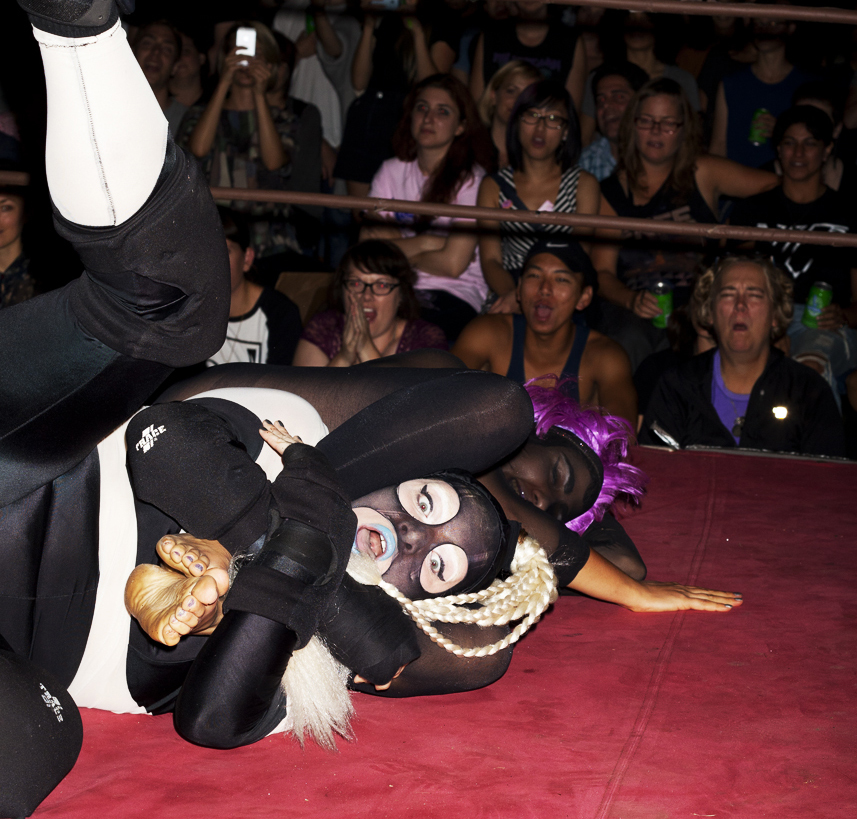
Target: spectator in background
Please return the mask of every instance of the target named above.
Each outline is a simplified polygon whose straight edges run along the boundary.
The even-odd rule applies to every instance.
[[[525,88],[519,97],[507,127],[507,148],[511,165],[484,179],[479,191],[479,207],[515,210],[592,214],[598,211],[600,195],[597,181],[577,165],[580,150],[579,131],[575,109],[564,86],[554,80],[542,80]],[[523,222],[480,220],[479,246],[483,273],[487,284],[497,297],[488,310],[493,313],[510,313],[519,311],[515,288],[530,249],[545,236],[568,236],[573,229],[557,225],[539,225]],[[586,235],[588,231],[577,228],[574,235]]]
[[[331,180],[337,151],[342,138],[343,123],[341,106],[337,92],[324,70],[317,53],[319,40],[316,21],[325,15],[317,15],[311,10],[317,7],[312,5],[308,9],[305,2],[288,1],[277,11],[272,28],[295,44],[296,59],[290,79],[289,93],[293,98],[315,105],[320,110],[323,138],[321,152],[324,179]],[[332,31],[328,22],[326,32]]]
[[[715,41],[708,53],[697,77],[697,81],[702,109],[705,113],[706,133],[710,132],[718,86],[725,77],[742,70],[756,58],[757,52],[752,40],[751,20],[737,17],[713,16],[711,20],[715,37]]]
[[[556,11],[544,0],[522,0],[515,4],[518,16],[491,24],[477,41],[471,73],[470,88],[474,99],[479,100],[487,84],[497,70],[510,60],[521,60],[537,67],[545,78],[553,79],[565,87],[578,110],[583,97],[583,87],[587,71],[586,66],[585,47],[576,30],[562,24]]]
[[[581,405],[602,407],[607,414],[625,418],[633,429],[637,419],[636,400],[628,357],[618,344],[590,329],[575,317],[589,304],[597,283],[596,273],[586,252],[575,241],[560,237],[539,241],[530,251],[516,289],[522,314],[486,315],[477,317],[464,330],[452,350],[468,367],[501,374],[521,383],[550,374],[569,379],[570,396]]]
[[[440,328],[419,318],[419,305],[413,286],[416,281],[416,274],[404,254],[392,243],[371,239],[360,243],[345,253],[329,288],[329,302],[332,308],[313,317],[302,334],[294,358],[294,366],[315,366],[344,367],[396,354],[424,348],[447,349],[446,337]]]
[[[612,63],[629,61],[642,69],[649,79],[669,78],[681,86],[687,96],[693,111],[698,111],[700,107],[697,85],[693,75],[671,63],[672,54],[677,48],[669,22],[663,15],[650,16],[646,13],[608,10],[601,19],[602,46],[605,62]],[[587,79],[583,101],[580,111],[582,145],[587,146],[594,137],[597,115],[591,74]]]
[[[25,203],[25,189],[12,186],[2,186],[0,190],[0,308],[10,307],[34,296],[38,291],[35,279],[31,276],[29,260],[24,251],[22,236],[26,216]],[[12,164],[3,162],[0,166],[2,170],[12,170]]]
[[[298,140],[304,114],[320,126],[318,111],[313,106],[289,104],[283,87],[288,81],[288,66],[283,70],[280,48],[270,29],[259,23],[249,22],[232,26],[224,39],[217,66],[219,79],[208,105],[193,105],[183,123],[178,142],[186,146],[200,159],[211,186],[284,190],[288,188],[294,169],[320,168],[319,140],[311,144],[310,138]],[[290,209],[286,206],[234,201],[230,207],[247,214],[250,220],[251,243],[257,257],[290,251],[300,253],[301,247],[289,223]],[[256,56],[240,55],[235,45],[236,32],[241,25],[252,27],[257,31]],[[271,105],[265,94],[279,90],[279,100],[285,107]]]
[[[280,63],[273,88],[267,92],[266,99],[273,110],[284,112],[294,123],[291,140],[293,144],[290,172],[284,187],[288,190],[315,193],[321,192],[324,152],[323,125],[319,109],[313,104],[294,97],[291,92],[291,78],[296,59],[296,47],[290,39],[277,31],[272,32],[280,51]],[[284,208],[288,222],[278,224],[276,230],[279,239],[266,255],[270,258],[265,264],[279,273],[283,270],[315,270],[321,229],[320,224],[322,208],[316,205],[289,205]]]
[[[699,145],[700,121],[681,87],[674,81],[664,78],[646,83],[625,111],[619,133],[619,162],[615,173],[601,183],[601,214],[682,222],[716,223],[720,196],[746,197],[775,186],[778,178],[772,173],[750,169],[720,157],[701,154]],[[671,284],[676,307],[688,301],[695,272],[706,250],[703,240],[668,238],[661,234],[642,235],[603,229],[596,235],[604,240],[593,245],[593,262],[598,271],[600,296],[597,329],[620,343],[628,354],[634,370],[647,355],[668,345],[665,332],[653,326],[651,320],[661,313],[656,298],[650,291],[659,280]]]
[[[489,130],[497,156],[496,168],[505,168],[509,163],[506,146],[507,126],[516,102],[521,92],[526,88],[543,77],[534,66],[519,60],[512,60],[500,68],[493,76],[487,86],[479,102],[479,112],[483,122]]]
[[[653,353],[645,358],[634,373],[633,379],[638,401],[638,416],[636,428],[639,432],[650,399],[662,375],[668,370],[678,366],[691,358],[716,346],[716,342],[708,331],[699,326],[694,317],[689,305],[684,305],[673,310],[669,317],[666,330],[670,347]]]
[[[776,265],[793,279],[795,311],[788,329],[792,358],[813,368],[826,378],[839,402],[837,379],[857,367],[857,269],[856,248],[779,242],[755,242],[747,247],[771,257]],[[782,186],[737,203],[731,221],[735,225],[835,233],[857,233],[857,210],[850,198],[827,187],[823,180],[823,171],[833,149],[833,125],[826,113],[817,107],[805,105],[791,108],[778,118],[772,138],[782,173]],[[811,286],[820,280],[832,287],[832,301],[817,317],[817,328],[809,328],[802,323]]]
[[[625,109],[637,91],[649,80],[645,71],[631,62],[604,64],[593,73],[591,81],[595,97],[596,118],[599,134],[582,152],[579,164],[586,171],[593,175],[599,182],[611,175],[617,164],[619,129]]]
[[[354,57],[361,34],[361,26],[348,10],[347,4],[338,0],[312,0],[306,13],[314,26],[315,51],[323,72],[335,90],[342,128],[346,121],[348,108],[355,99],[355,93],[351,81],[351,70]],[[323,237],[324,245],[323,257],[329,267],[337,267],[350,242],[349,233],[351,214],[347,210],[324,207],[322,214]],[[336,178],[334,173],[335,165],[341,143],[341,137],[336,143],[322,144],[322,192],[344,195],[348,193],[345,180]]]
[[[775,159],[774,150],[770,143],[776,118],[791,105],[792,96],[798,87],[813,78],[804,71],[790,63],[786,55],[786,40],[794,30],[794,24],[773,20],[754,19],[752,23],[753,40],[756,50],[756,58],[749,66],[724,78],[717,90],[710,148],[711,153],[726,157],[749,167],[757,168]],[[757,113],[759,109],[765,109],[764,113]]]
[[[163,19],[146,25],[139,29],[134,40],[133,52],[169,124],[170,133],[174,138],[189,107],[171,95],[170,84],[182,51],[182,36],[173,25]]]
[[[712,331],[718,346],[663,374],[650,401],[639,436],[640,443],[661,445],[675,441],[681,448],[694,445],[751,448],[794,453],[840,456],[844,454],[843,426],[829,387],[815,371],[787,357],[771,343],[784,334],[792,313],[791,281],[768,260],[728,257],[700,278],[694,292],[693,308],[699,325]]]
[[[180,31],[182,45],[180,54],[173,71],[169,84],[170,93],[176,101],[186,106],[187,109],[201,101],[204,94],[203,77],[207,73],[205,49],[200,49],[192,36]]]
[[[857,167],[854,156],[841,156],[839,141],[843,133],[843,117],[844,93],[831,84],[820,81],[811,81],[800,86],[793,96],[793,105],[808,105],[817,107],[828,115],[833,123],[832,137],[833,141],[833,149],[824,164],[822,176],[825,185],[832,190],[840,192],[849,197],[857,196]],[[781,174],[779,168],[776,173]]]
[[[396,157],[385,161],[373,179],[370,196],[377,198],[468,205],[475,204],[485,165],[491,162],[490,140],[466,86],[450,75],[437,74],[418,83],[405,100],[404,113],[394,139]],[[442,328],[449,342],[453,343],[464,326],[477,314],[488,292],[481,268],[473,219],[417,217],[403,213],[380,213],[381,222],[365,224],[360,238],[381,238],[394,242],[405,254],[418,273],[416,288],[422,304],[421,317]]]
[[[231,291],[229,317],[226,339],[221,349],[206,362],[208,366],[231,363],[291,364],[301,331],[301,320],[298,308],[287,296],[269,287],[264,287],[246,278],[253,266],[255,255],[252,247],[246,218],[241,214],[219,206],[218,210],[225,233],[231,273]]]
[[[435,74],[448,72],[454,61],[460,36],[457,19],[448,9],[439,15],[432,13],[446,7],[433,5],[431,0],[403,0],[398,12],[378,15],[371,0],[361,0],[364,16],[363,27],[352,64],[351,83],[357,96],[348,111],[342,143],[334,172],[335,177],[346,180],[349,195],[365,196],[380,165],[394,154],[392,138],[400,120],[405,99],[413,85]]]

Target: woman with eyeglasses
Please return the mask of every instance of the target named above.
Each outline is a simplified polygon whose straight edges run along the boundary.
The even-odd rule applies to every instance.
[[[598,212],[600,197],[597,179],[577,166],[581,146],[577,115],[569,94],[559,81],[543,80],[527,87],[520,94],[508,122],[506,137],[509,166],[485,178],[480,186],[478,206],[512,210],[593,214]],[[479,220],[479,248],[483,272],[488,286],[496,297],[488,311],[495,313],[520,312],[514,291],[528,252],[538,241],[557,233],[566,236],[573,231],[564,226],[488,220]]]
[[[681,222],[717,223],[720,196],[744,198],[774,187],[778,183],[774,174],[749,168],[717,156],[700,154],[700,122],[681,86],[672,79],[662,78],[646,83],[626,109],[619,132],[619,155],[616,171],[601,183],[601,215],[620,216]],[[688,303],[695,271],[706,255],[705,241],[686,238],[679,241],[661,234],[646,236],[623,231],[598,230],[597,237],[607,241],[595,242],[592,258],[598,274],[601,315],[596,328],[623,345],[635,370],[645,356],[668,345],[665,331],[653,326],[652,321],[661,311],[652,290],[657,282],[666,280],[673,289],[673,306]]]
[[[380,240],[366,240],[353,247],[343,256],[330,287],[328,300],[332,308],[315,316],[306,326],[297,347],[293,363],[297,366],[345,367],[399,353],[428,348],[448,349],[443,331],[437,326],[419,318],[419,305],[413,287],[416,275],[403,252],[391,243]]]

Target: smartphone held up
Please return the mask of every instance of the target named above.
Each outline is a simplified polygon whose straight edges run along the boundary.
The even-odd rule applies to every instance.
[[[256,51],[257,32],[253,27],[241,27],[237,28],[235,44],[237,49],[236,54],[255,57]],[[244,68],[249,65],[249,61],[243,60],[238,64]]]

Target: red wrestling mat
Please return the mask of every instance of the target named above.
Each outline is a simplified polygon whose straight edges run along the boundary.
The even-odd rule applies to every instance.
[[[635,457],[653,478],[643,510],[625,521],[647,561],[652,579],[672,579],[745,592],[746,606],[731,613],[639,615],[582,598],[563,598],[517,649],[508,675],[493,687],[469,694],[391,701],[356,694],[356,740],[331,753],[277,736],[236,751],[209,751],[186,744],[173,733],[171,719],[84,712],[85,744],[76,768],[35,814],[38,818],[147,817],[186,819],[191,816],[290,817],[567,817],[585,819],[671,819],[681,817],[824,819],[853,816],[857,805],[854,687],[854,493],[857,465],[823,464],[725,455],[640,451]]]

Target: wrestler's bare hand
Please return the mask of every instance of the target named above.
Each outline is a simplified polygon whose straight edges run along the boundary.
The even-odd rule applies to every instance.
[[[655,612],[688,610],[707,611],[728,611],[743,604],[742,594],[699,588],[676,583],[645,581],[641,583],[643,593],[635,604],[626,606],[635,612]]]
[[[225,595],[229,588],[229,576],[228,572],[231,559],[230,553],[217,541],[200,539],[186,533],[163,536],[158,542],[156,548],[158,555],[166,566],[190,578],[209,576],[215,581],[219,597]]]
[[[190,634],[210,634],[222,616],[220,598],[215,580],[211,576],[187,577],[173,570],[149,564],[144,564],[135,568],[130,576],[125,588],[125,605],[130,615],[136,619],[151,638],[168,646],[176,645],[183,636]]]
[[[296,436],[292,436],[279,420],[275,424],[267,420],[263,421],[263,428],[259,430],[261,436],[265,442],[269,445],[281,456],[287,447],[295,443],[303,443],[301,439]]]

